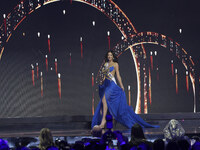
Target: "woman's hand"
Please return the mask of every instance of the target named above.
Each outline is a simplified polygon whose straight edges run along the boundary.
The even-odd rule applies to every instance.
[[[107,74],[109,72],[109,68],[103,67],[102,69],[102,73],[105,74]]]
[[[121,87],[124,92],[124,86]]]

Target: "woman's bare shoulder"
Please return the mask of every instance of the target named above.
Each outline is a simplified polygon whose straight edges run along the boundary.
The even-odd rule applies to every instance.
[[[113,67],[118,67],[118,63],[116,62],[115,61],[113,65],[115,66]]]

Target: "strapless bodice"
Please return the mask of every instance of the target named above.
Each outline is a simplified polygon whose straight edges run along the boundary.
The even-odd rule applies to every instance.
[[[114,66],[112,66],[109,68],[109,72],[112,72],[114,70]]]

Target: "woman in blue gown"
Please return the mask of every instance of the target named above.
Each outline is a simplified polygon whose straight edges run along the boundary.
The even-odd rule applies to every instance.
[[[157,126],[151,125],[145,122],[139,115],[135,114],[134,110],[127,104],[126,96],[125,95],[124,88],[119,71],[119,67],[117,61],[117,59],[112,51],[108,51],[105,57],[105,63],[102,72],[104,74],[105,78],[103,82],[104,83],[99,86],[99,91],[100,101],[96,109],[92,122],[92,129],[95,125],[99,125],[100,128],[104,128],[106,123],[106,115],[108,111],[113,116],[116,121],[129,128],[130,128],[136,123],[140,124],[143,127],[159,127]],[[115,78],[115,73],[119,84],[119,87],[117,84]]]

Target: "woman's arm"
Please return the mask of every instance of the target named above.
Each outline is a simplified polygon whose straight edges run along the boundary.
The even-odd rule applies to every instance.
[[[115,66],[116,72],[116,76],[121,88],[124,90],[124,88],[121,78],[119,71],[119,66],[117,62]]]
[[[102,85],[102,84],[105,79],[105,74],[107,74],[108,70],[107,68],[106,70],[107,66],[106,68],[106,63],[105,63],[101,70],[101,71],[103,75],[103,77],[100,82],[100,85]]]

